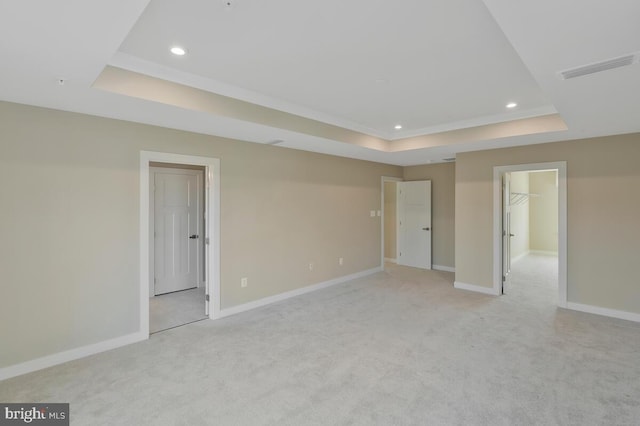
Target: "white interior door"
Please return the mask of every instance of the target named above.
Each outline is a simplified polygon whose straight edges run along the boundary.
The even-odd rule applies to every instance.
[[[201,172],[196,170],[168,169],[154,169],[154,176],[154,291],[156,295],[197,287],[199,280],[198,268],[199,264],[198,248],[200,239],[199,196],[201,189]]]
[[[397,188],[398,192],[397,198],[398,202],[398,224],[397,228],[398,242],[398,264],[431,270],[431,236],[432,232],[431,217],[431,181],[412,181],[410,182],[398,182]]]
[[[511,247],[510,249],[512,235],[511,230],[511,203],[510,199],[511,195],[510,188],[510,183],[511,173],[505,173],[503,177],[502,196],[502,206],[503,210],[502,219],[502,288],[501,293],[504,294],[504,287],[510,278],[511,256]]]

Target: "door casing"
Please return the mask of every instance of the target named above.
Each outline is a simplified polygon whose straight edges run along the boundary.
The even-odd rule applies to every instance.
[[[494,261],[493,268],[494,281],[492,293],[499,296],[502,292],[503,245],[502,224],[503,218],[502,195],[502,181],[505,173],[527,171],[557,170],[558,176],[558,307],[567,308],[567,178],[567,165],[565,161],[557,162],[539,163],[499,166],[495,166],[493,172],[493,257]]]
[[[140,175],[139,179],[140,205],[140,234],[139,238],[140,250],[140,278],[139,282],[140,312],[139,325],[141,334],[149,336],[149,282],[150,270],[149,245],[150,239],[149,220],[150,198],[149,194],[150,164],[154,162],[202,166],[205,170],[205,221],[204,238],[208,239],[209,243],[205,245],[205,270],[206,292],[209,296],[209,300],[206,305],[209,319],[220,318],[220,172],[220,160],[216,158],[147,151],[140,151]]]
[[[509,171],[502,174],[503,181],[502,190],[502,249],[502,282],[500,294],[504,294],[504,288],[510,280],[511,254],[511,213],[510,196],[511,192],[510,187],[510,181],[511,175]]]

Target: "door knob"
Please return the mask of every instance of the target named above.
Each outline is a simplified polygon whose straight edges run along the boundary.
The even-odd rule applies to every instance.
[[[192,235],[188,237],[191,239],[195,239],[199,238],[199,235],[195,234]]]
[[[426,227],[422,228],[422,230],[428,231],[431,229],[429,227]]]

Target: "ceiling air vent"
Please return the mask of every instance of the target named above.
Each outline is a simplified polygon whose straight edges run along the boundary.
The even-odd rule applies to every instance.
[[[457,159],[455,157],[451,157],[449,158],[444,158],[443,161],[448,162],[453,162]]]
[[[265,143],[267,145],[276,145],[280,144],[284,142],[284,140],[280,139],[274,139],[276,140],[272,140]]]
[[[600,72],[625,66],[631,65],[638,62],[639,54],[633,54],[592,64],[587,65],[572,69],[559,72],[559,76],[564,80]]]

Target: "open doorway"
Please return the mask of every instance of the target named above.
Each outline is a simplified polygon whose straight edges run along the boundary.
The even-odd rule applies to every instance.
[[[176,324],[169,326],[155,323],[150,327],[151,320],[150,315],[157,315],[158,311],[150,312],[151,303],[158,304],[176,294],[173,302],[162,307],[176,317],[184,318],[185,310],[193,308],[199,317],[214,319],[220,317],[220,181],[219,160],[214,158],[154,152],[141,151],[140,158],[140,332],[146,334],[179,325],[174,321],[193,322],[177,318],[171,319]],[[175,245],[157,244],[158,226],[163,227],[164,238],[175,241]],[[164,257],[162,265],[170,271],[161,277],[157,275],[159,254]],[[178,210],[184,209],[186,204],[196,204],[199,198],[201,207],[187,214]],[[164,202],[156,203],[158,185],[166,187],[161,191]],[[184,193],[174,192],[171,187],[190,187],[192,191]],[[165,214],[171,219],[158,222],[158,216]],[[173,282],[159,280],[158,278],[176,278]],[[173,273],[178,270],[192,272],[187,274]]]
[[[566,285],[566,162],[503,166],[494,168],[494,212],[495,252],[494,271],[497,275],[494,286],[495,293],[526,297],[545,298],[551,303],[566,307],[567,292]]]
[[[149,330],[151,334],[180,326],[207,318],[206,307],[205,246],[204,230],[205,226],[205,211],[204,207],[205,187],[204,175],[206,170],[203,166],[168,163],[151,162],[149,169],[149,193],[150,257]]]
[[[509,182],[508,186],[510,190],[508,196],[509,207],[503,220],[510,221],[506,225],[509,234],[507,260],[504,270],[505,280],[502,294],[529,295],[534,292],[538,298],[543,298],[553,304],[557,304],[558,284],[558,177],[557,169],[528,171],[510,172],[505,173],[505,181]]]

